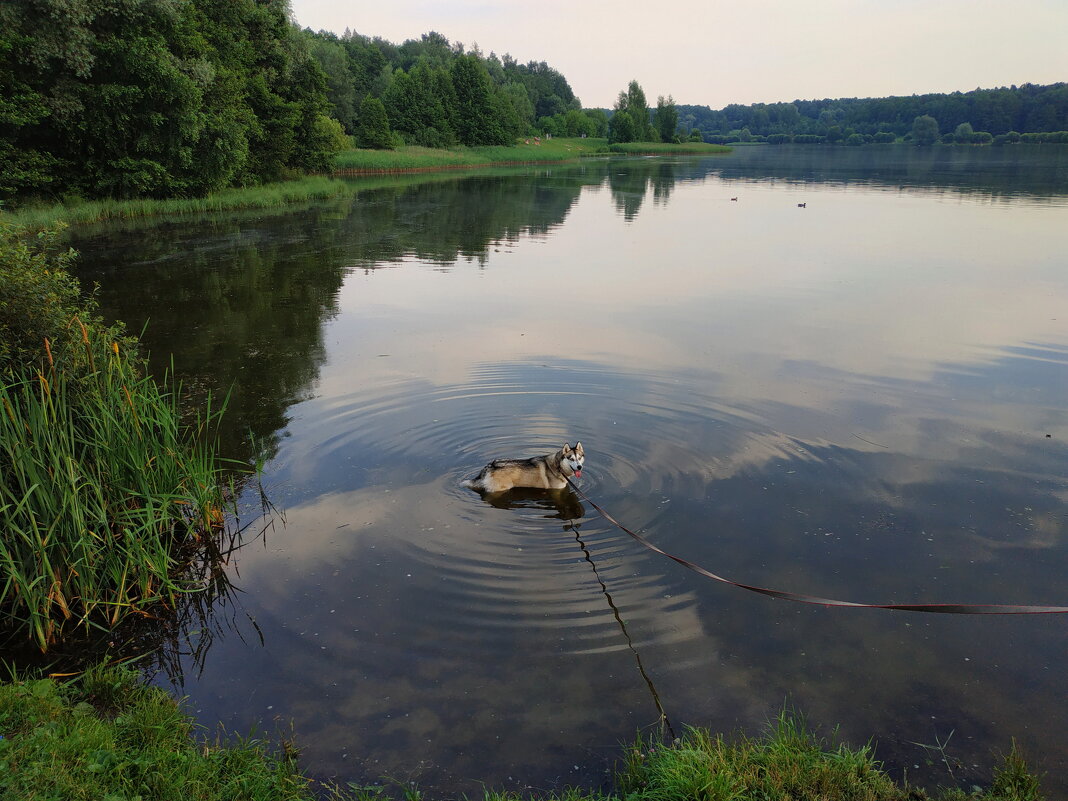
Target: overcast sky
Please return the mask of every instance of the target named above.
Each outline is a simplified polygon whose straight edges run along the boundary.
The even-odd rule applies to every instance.
[[[708,105],[717,109],[729,103],[777,102],[799,99],[904,95],[1068,80],[1068,0],[705,0],[675,0],[671,2],[605,2],[601,0],[377,0],[368,3],[339,0],[291,0],[294,14],[300,26],[343,33],[345,28],[398,43],[433,30],[469,47],[476,43],[484,52],[509,53],[519,61],[545,61],[563,74],[586,107],[609,107],[631,78],[639,81],[652,104],[657,96],[671,94],[678,103]]]

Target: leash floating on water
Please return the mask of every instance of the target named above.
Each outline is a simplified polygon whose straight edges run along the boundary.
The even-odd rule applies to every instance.
[[[901,604],[889,603],[862,603],[825,598],[744,584],[718,575],[696,564],[667,552],[619,522],[585,493],[568,477],[567,482],[583,500],[590,504],[601,516],[631,537],[644,547],[670,559],[686,568],[703,576],[728,585],[774,598],[801,603],[831,607],[844,607],[946,614],[979,615],[1023,615],[1068,613],[1068,606],[938,603]]]

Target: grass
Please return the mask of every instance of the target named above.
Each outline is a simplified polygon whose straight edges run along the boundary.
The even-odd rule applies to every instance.
[[[108,330],[83,325],[76,317],[67,347],[84,349],[86,368],[70,370],[56,366],[73,362],[49,348],[48,361],[38,372],[7,373],[0,385],[0,620],[24,631],[43,651],[61,636],[83,627],[114,629],[129,615],[148,616],[159,603],[173,609],[180,594],[197,589],[182,582],[182,549],[211,537],[223,523],[223,479],[212,447],[205,436],[220,413],[209,408],[190,426],[180,418],[177,391],[162,391],[145,372],[139,355],[129,352],[130,340],[111,340]]]
[[[609,146],[610,152],[632,155],[669,155],[673,154],[688,155],[700,155],[729,153],[732,146],[710,144],[698,142],[668,143],[632,142],[628,143],[616,143]]]
[[[225,189],[202,198],[107,200],[91,201],[76,199],[64,203],[28,205],[12,211],[0,212],[0,219],[10,225],[39,230],[50,227],[56,223],[79,224],[160,216],[176,216],[251,209],[267,209],[300,202],[352,195],[354,190],[347,182],[323,176],[309,176],[298,180],[284,181],[251,187]]]
[[[542,140],[539,144],[531,137],[513,146],[459,147],[448,149],[436,149],[408,146],[395,150],[372,150],[356,149],[342,152],[335,158],[335,171],[345,174],[418,171],[509,164],[544,163],[559,162],[607,152],[607,140],[595,138],[556,138]]]
[[[900,785],[891,780],[874,757],[871,746],[852,748],[844,744],[830,746],[807,729],[802,718],[783,712],[762,739],[743,737],[730,741],[701,729],[689,729],[683,737],[665,748],[653,739],[640,740],[628,750],[618,780],[619,793],[627,801],[731,801],[735,799],[782,799],[786,801],[838,801],[921,801],[934,798],[943,801],[1042,801],[1038,779],[1029,773],[1015,746],[994,773],[992,785],[987,791],[975,788],[967,792],[957,788],[942,789],[930,795],[921,788]]]
[[[317,797],[343,801],[384,801],[396,797],[409,801],[422,801],[424,794],[415,786],[394,781],[379,785],[350,784],[345,788],[315,784],[299,772],[296,748],[283,739],[281,754],[273,752],[264,740],[247,737],[205,744],[196,742],[197,726],[162,689],[141,684],[134,672],[115,667],[91,669],[76,683],[62,684],[52,679],[18,680],[0,685],[0,796],[28,801],[139,798],[166,801],[266,800],[309,801]],[[1042,801],[1040,787],[1014,748],[995,773],[988,791],[947,789],[930,796],[923,789],[898,786],[884,772],[868,747],[829,746],[809,732],[799,718],[783,713],[762,738],[728,740],[696,728],[668,745],[647,737],[626,748],[613,790],[571,789],[528,797],[556,801],[921,801]],[[486,789],[482,801],[523,801],[523,795]]]
[[[296,768],[295,753],[285,749],[281,755],[272,753],[261,739],[238,738],[228,743],[200,744],[192,736],[196,727],[174,701],[158,688],[142,685],[133,672],[112,668],[91,671],[76,685],[64,685],[48,679],[11,682],[0,687],[0,797],[28,801],[84,801],[149,799],[161,801],[306,801],[314,798],[307,779]]]

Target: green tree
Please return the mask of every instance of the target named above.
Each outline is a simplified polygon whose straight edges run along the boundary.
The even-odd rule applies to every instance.
[[[669,95],[666,101],[663,96],[659,96],[654,118],[654,124],[659,134],[661,141],[666,142],[678,141],[677,131],[679,118],[678,112],[673,98]]]
[[[355,130],[357,100],[355,80],[349,66],[349,58],[345,47],[331,34],[310,35],[310,51],[322,70],[326,78],[326,94],[331,107],[331,115],[340,122],[346,131],[352,134]]]
[[[419,64],[408,73],[401,70],[395,73],[383,97],[386,112],[393,130],[400,132],[408,143],[431,147],[448,147],[456,144],[456,98],[450,73],[446,68]]]
[[[973,126],[968,122],[963,122],[957,126],[954,132],[954,141],[963,144],[969,144],[973,142],[974,134]]]
[[[28,194],[47,186],[50,192],[74,192],[88,196],[166,196],[200,194],[234,183],[251,183],[279,174],[286,169],[321,169],[328,164],[336,138],[323,120],[330,107],[326,98],[326,79],[301,35],[287,18],[285,3],[252,0],[161,2],[83,0],[37,0],[0,6],[0,157],[5,195]]]
[[[590,136],[599,137],[606,137],[608,134],[609,123],[607,115],[603,109],[585,109],[581,112],[591,121],[591,131]]]
[[[929,115],[923,115],[915,117],[912,127],[912,137],[914,142],[919,145],[930,145],[935,143],[939,137],[939,126],[937,120],[933,117]]]
[[[504,101],[494,90],[487,71],[481,60],[475,54],[456,57],[449,69],[456,98],[456,130],[461,143],[469,146],[509,144],[512,140],[512,136],[505,123],[502,105]]]
[[[380,99],[367,95],[360,107],[355,137],[357,145],[362,148],[379,149],[390,149],[392,145],[392,139],[385,107]]]
[[[656,141],[657,135],[650,121],[648,106],[644,92],[636,80],[632,80],[625,91],[621,91],[614,107],[614,113],[609,122],[609,138],[610,142]]]
[[[503,96],[512,108],[519,128],[513,132],[517,136],[526,132],[534,122],[535,108],[525,86],[519,81],[512,81],[503,86],[502,91]]]

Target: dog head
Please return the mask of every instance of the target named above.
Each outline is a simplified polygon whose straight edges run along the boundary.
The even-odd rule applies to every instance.
[[[581,442],[577,442],[573,449],[568,442],[562,447],[563,463],[576,477],[580,477],[582,468],[584,463],[584,451]]]

